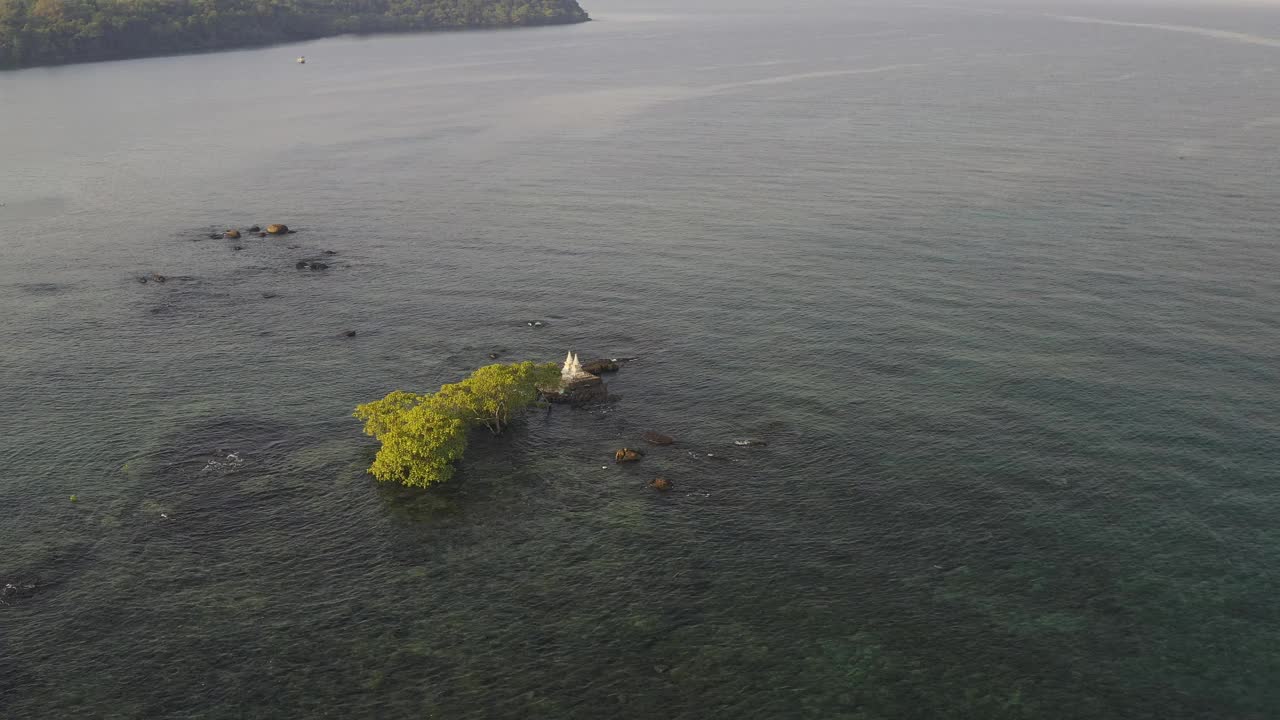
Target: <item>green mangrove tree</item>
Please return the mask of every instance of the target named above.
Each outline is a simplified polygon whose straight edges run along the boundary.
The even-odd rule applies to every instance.
[[[466,451],[468,430],[482,426],[495,434],[502,433],[516,414],[536,403],[540,387],[554,386],[559,380],[560,368],[554,363],[514,363],[483,366],[461,382],[443,385],[438,392],[425,394],[395,391],[380,399],[357,407],[353,415],[364,422],[364,432],[380,441],[381,446],[369,472],[380,481],[423,487],[449,479],[454,471],[454,464]]]

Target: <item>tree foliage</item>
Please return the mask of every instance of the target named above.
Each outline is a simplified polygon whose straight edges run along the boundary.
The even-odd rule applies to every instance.
[[[302,40],[339,34],[570,23],[588,19],[576,0],[0,0],[0,67],[10,67],[167,54]]]
[[[496,364],[480,368],[463,381],[444,385],[435,394],[417,394],[396,390],[383,398],[357,407],[353,415],[364,422],[364,432],[380,441],[381,447],[369,472],[381,481],[396,481],[406,485],[423,487],[449,479],[454,471],[454,462],[462,457],[467,447],[467,431],[481,425],[497,435],[505,428],[516,414],[536,402],[539,388],[555,385],[559,378],[558,365],[524,362],[515,364]]]

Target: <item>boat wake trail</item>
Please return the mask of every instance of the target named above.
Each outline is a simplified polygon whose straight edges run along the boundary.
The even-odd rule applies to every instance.
[[[1169,24],[1130,22],[1083,16],[1047,14],[1046,17],[1067,22],[1138,28],[1199,35],[1206,37],[1240,43],[1280,48],[1280,39],[1220,29],[1192,26]]]

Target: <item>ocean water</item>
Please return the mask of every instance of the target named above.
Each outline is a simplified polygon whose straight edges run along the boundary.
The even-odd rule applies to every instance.
[[[1280,199],[1280,5],[1131,3],[601,2],[587,25],[514,31],[341,38],[255,50],[0,73],[0,586],[0,709],[6,718],[1272,718],[1280,716]],[[567,352],[637,358],[609,382],[622,399],[605,408],[534,413],[504,438],[477,438],[454,480],[425,492],[380,486],[363,473],[375,449],[349,411],[396,388],[428,391],[503,353],[504,359],[559,360]],[[614,466],[611,453],[653,428],[679,439],[631,466]],[[210,231],[275,221],[298,230],[284,239],[209,240]],[[329,271],[297,271],[296,261],[325,256]],[[646,487],[659,474],[675,484],[665,495]]]

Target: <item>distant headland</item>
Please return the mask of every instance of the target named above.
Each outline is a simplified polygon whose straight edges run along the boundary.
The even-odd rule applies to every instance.
[[[216,3],[182,0],[159,3],[142,0],[9,0],[0,3],[0,69],[190,53],[292,42],[345,34],[358,34],[568,24],[588,21],[589,17],[576,0],[220,0]]]

